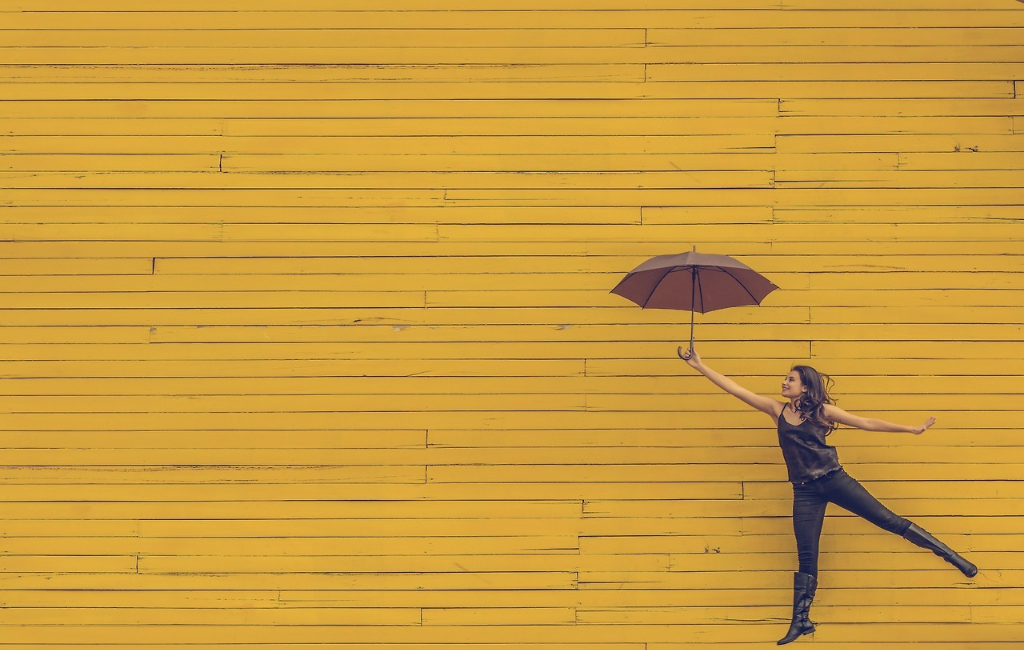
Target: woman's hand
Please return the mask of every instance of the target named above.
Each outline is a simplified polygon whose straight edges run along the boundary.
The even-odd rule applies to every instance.
[[[687,349],[684,353],[682,346],[677,347],[677,353],[680,358],[687,362],[687,364],[696,369],[698,369],[701,364],[701,358],[694,348]]]
[[[914,428],[912,432],[916,435],[919,435],[936,423],[936,417],[929,417],[924,424]]]

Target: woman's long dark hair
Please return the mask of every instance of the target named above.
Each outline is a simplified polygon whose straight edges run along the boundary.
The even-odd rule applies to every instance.
[[[807,389],[803,396],[797,400],[796,405],[803,419],[811,421],[818,425],[827,427],[826,436],[837,428],[837,424],[824,416],[824,404],[835,404],[835,400],[831,398],[828,392],[832,387],[834,381],[826,374],[820,373],[812,367],[804,365],[794,365],[791,369],[799,374],[802,383]]]

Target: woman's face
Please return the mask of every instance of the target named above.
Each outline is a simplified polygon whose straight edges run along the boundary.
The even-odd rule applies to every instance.
[[[802,382],[799,373],[795,371],[791,371],[782,381],[782,396],[788,399],[793,399],[799,397],[808,390]]]

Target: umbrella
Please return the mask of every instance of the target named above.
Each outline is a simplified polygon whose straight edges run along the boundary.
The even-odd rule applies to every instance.
[[[694,311],[702,313],[735,306],[758,305],[769,293],[780,288],[749,267],[729,256],[699,253],[695,249],[691,252],[657,256],[646,261],[625,276],[611,292],[629,299],[643,308],[689,310],[691,314],[690,349],[694,347]]]

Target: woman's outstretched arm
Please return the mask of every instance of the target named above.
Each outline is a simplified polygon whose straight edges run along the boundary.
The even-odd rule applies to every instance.
[[[756,409],[770,415],[777,420],[785,403],[759,395],[743,387],[733,380],[712,369],[703,363],[699,355],[693,348],[684,352],[680,351],[680,356],[689,365],[709,379],[712,383]]]
[[[916,434],[921,434],[936,422],[936,417],[929,417],[924,424],[917,426],[902,425],[875,418],[867,418],[848,413],[842,409],[827,403],[824,407],[824,416],[833,421],[868,431],[889,432],[904,432]]]

